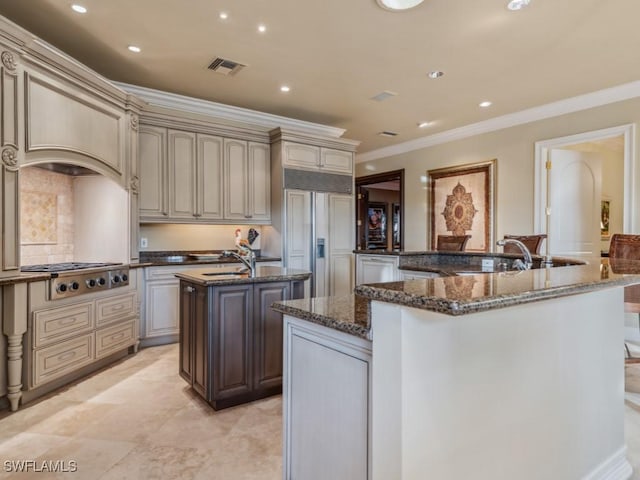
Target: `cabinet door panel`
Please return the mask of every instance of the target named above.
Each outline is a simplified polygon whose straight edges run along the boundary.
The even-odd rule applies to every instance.
[[[249,170],[248,187],[250,211],[249,212],[250,218],[254,220],[269,220],[271,216],[271,211],[270,202],[271,196],[270,163],[270,149],[268,145],[250,142],[249,145]]]
[[[139,148],[140,186],[139,200],[140,216],[144,218],[162,218],[168,214],[167,194],[168,190],[168,185],[166,173],[166,155],[167,147],[166,143],[167,129],[147,126],[140,126],[138,141]]]
[[[248,194],[246,180],[248,177],[248,167],[247,142],[230,139],[224,139],[224,172],[225,182],[224,205],[224,217],[227,219],[234,219],[245,220],[250,214],[248,210]]]
[[[223,219],[223,139],[219,137],[197,134],[198,145],[197,152],[198,160],[197,167],[198,197],[197,214],[204,219]]]
[[[321,151],[321,165],[324,171],[330,170],[337,173],[353,174],[353,155],[351,152],[322,148]]]
[[[193,350],[192,346],[193,340],[192,322],[193,286],[185,282],[180,282],[180,318],[179,345],[179,374],[191,385],[193,382]]]
[[[145,318],[145,337],[153,337],[165,335],[174,335],[178,333],[179,311],[179,283],[177,279],[164,281],[148,282],[146,287]]]
[[[172,130],[168,130],[168,149],[170,216],[174,218],[193,218],[196,206],[196,187],[195,183],[196,173],[196,160],[195,156],[196,152],[196,136],[194,133]]]
[[[337,295],[341,292],[353,290],[353,250],[355,243],[354,227],[355,223],[354,212],[354,202],[353,195],[329,194],[329,295]]]
[[[281,389],[282,383],[283,337],[283,318],[282,314],[270,308],[272,303],[290,298],[290,282],[274,282],[273,283],[255,284],[254,289],[254,388],[258,393],[270,394]]]
[[[283,166],[310,168],[313,169],[318,169],[320,164],[320,148],[313,146],[288,142],[284,142],[284,154],[282,160]]]
[[[210,338],[209,331],[208,292],[207,287],[193,285],[195,290],[192,294],[192,309],[191,311],[193,322],[191,326],[192,330],[193,351],[191,352],[193,356],[192,386],[194,390],[206,399],[209,397],[209,346]]]
[[[251,293],[253,288],[246,286],[238,286],[218,287],[213,289],[214,328],[212,350],[214,366],[212,385],[212,400],[219,400],[251,392],[251,365],[253,341],[252,328]]]
[[[285,428],[287,450],[285,460],[286,478],[311,480],[338,479],[367,480],[368,476],[368,385],[369,366],[367,361],[335,348],[324,339],[305,338],[294,333],[287,336],[290,342],[287,352],[289,356],[286,401],[289,407]]]

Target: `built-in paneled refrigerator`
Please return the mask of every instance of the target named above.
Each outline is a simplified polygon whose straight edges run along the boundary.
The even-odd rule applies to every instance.
[[[308,295],[316,297],[350,294],[353,285],[353,258],[355,223],[354,199],[352,194],[312,191],[293,189],[285,189],[284,201],[285,205],[284,259],[286,267],[312,270],[312,275]]]

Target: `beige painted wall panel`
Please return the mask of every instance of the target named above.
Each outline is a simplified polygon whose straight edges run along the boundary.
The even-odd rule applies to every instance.
[[[426,170],[497,159],[496,238],[501,238],[506,233],[534,233],[534,146],[535,142],[632,123],[640,122],[640,98],[625,101],[500,130],[438,145],[395,156],[357,164],[356,177],[405,168],[405,250],[424,250],[427,246],[427,195]],[[640,208],[636,205],[633,221],[633,225],[640,225]],[[640,181],[640,168],[635,167],[636,182]],[[639,162],[636,148],[635,165]],[[640,139],[636,130],[636,143]]]

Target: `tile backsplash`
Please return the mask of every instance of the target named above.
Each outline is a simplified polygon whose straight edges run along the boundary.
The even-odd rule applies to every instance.
[[[20,175],[20,210],[21,248],[21,265],[66,262],[73,261],[74,255],[74,240],[73,177],[34,167],[22,168]]]

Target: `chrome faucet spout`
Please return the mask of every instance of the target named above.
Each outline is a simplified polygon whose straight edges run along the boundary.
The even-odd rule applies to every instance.
[[[255,277],[256,269],[256,259],[255,252],[251,251],[249,253],[247,256],[242,256],[235,252],[231,251],[223,251],[222,254],[223,257],[228,257],[230,256],[235,258],[242,262],[249,271],[251,278]]]
[[[510,243],[516,245],[521,251],[523,255],[523,262],[513,264],[519,269],[523,269],[527,270],[531,268],[533,264],[531,253],[524,243],[518,240],[514,239],[501,239],[496,242],[497,245],[503,247]]]

